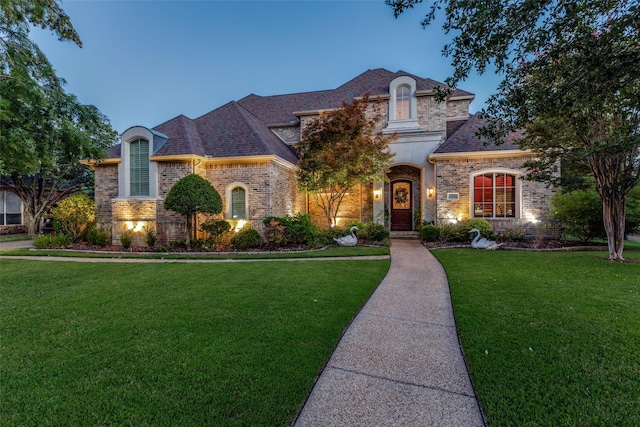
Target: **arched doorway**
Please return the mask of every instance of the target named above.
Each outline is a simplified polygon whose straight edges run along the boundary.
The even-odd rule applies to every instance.
[[[411,181],[405,180],[391,181],[391,230],[405,231],[413,229],[413,186]]]

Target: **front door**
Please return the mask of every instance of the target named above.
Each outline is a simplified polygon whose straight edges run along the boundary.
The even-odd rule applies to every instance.
[[[412,183],[409,181],[396,181],[391,183],[391,230],[413,230],[412,196]]]

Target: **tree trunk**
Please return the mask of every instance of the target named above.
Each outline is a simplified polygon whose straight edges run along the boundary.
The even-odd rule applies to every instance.
[[[603,221],[608,243],[609,257],[609,261],[625,261],[622,255],[624,246],[625,222],[625,199],[609,195],[607,196],[602,196],[603,214]]]
[[[187,214],[186,219],[186,244],[187,248],[190,248],[192,228],[192,216]]]
[[[28,236],[33,236],[40,232],[41,216],[34,216],[31,212],[27,210],[26,214],[27,232]]]

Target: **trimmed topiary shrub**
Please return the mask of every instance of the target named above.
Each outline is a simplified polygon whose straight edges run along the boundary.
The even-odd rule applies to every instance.
[[[231,224],[225,220],[209,219],[200,225],[201,230],[209,234],[209,239],[213,245],[217,245],[221,237],[226,233],[231,230]]]
[[[120,240],[123,249],[128,249],[131,247],[133,238],[132,234],[130,231],[126,231],[121,235]]]
[[[434,242],[440,240],[441,227],[434,225],[423,225],[420,230],[420,240],[424,242]]]
[[[262,237],[258,231],[252,228],[246,227],[237,232],[231,239],[231,243],[234,248],[241,251],[261,247],[263,243]]]

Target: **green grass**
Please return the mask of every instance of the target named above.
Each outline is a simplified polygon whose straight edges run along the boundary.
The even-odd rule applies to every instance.
[[[130,258],[153,259],[236,259],[240,260],[255,259],[313,258],[338,257],[390,255],[389,247],[360,246],[352,247],[341,247],[333,246],[322,250],[315,250],[295,252],[266,252],[244,253],[232,253],[218,254],[210,252],[192,253],[128,253],[124,252],[114,253],[87,252],[64,250],[34,250],[25,248],[0,250],[0,255],[7,256],[49,256],[95,258]]]
[[[447,270],[458,330],[472,379],[490,426],[638,426],[640,420],[640,245],[630,244],[624,252],[625,257],[636,262],[610,263],[606,252],[579,252],[557,253],[540,252],[482,251],[467,249],[438,250],[433,252]]]
[[[389,260],[329,261],[284,263],[166,264],[108,264],[48,262],[2,259],[1,264],[0,297],[0,425],[44,426],[49,425],[238,425],[287,425],[294,419],[344,329],[389,269]]]

